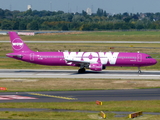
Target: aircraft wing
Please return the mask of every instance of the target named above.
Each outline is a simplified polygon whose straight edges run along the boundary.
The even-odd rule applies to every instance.
[[[83,63],[90,64],[90,62],[84,61],[74,60],[64,59],[68,62],[79,63]]]
[[[68,59],[64,59],[66,60],[68,64],[75,64],[77,66],[85,66],[85,67],[90,65],[91,62],[86,61],[74,60]]]

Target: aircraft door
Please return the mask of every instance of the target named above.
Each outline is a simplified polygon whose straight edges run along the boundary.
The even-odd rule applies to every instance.
[[[30,61],[34,61],[34,53],[31,53],[30,56]]]
[[[142,62],[142,54],[137,54],[137,62]]]

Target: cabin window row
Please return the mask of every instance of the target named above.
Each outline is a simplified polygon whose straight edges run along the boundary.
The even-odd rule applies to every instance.
[[[40,56],[38,57],[45,58],[65,58],[62,56]]]

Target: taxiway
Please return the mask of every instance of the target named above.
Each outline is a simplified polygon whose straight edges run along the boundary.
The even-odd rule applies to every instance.
[[[53,91],[35,92],[0,92],[0,102],[4,103],[5,102],[65,102],[72,101],[70,102],[78,101],[83,102],[100,100],[101,101],[117,101],[136,100],[160,100],[160,89],[132,89],[128,90],[100,90],[82,91]]]

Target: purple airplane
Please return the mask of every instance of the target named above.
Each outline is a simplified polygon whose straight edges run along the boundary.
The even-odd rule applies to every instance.
[[[28,47],[17,34],[16,32],[9,32],[9,34],[12,46],[13,52],[14,53],[9,53],[5,55],[7,56],[16,59],[21,60],[27,62],[44,65],[53,66],[73,66],[80,67],[80,70],[79,68],[78,73],[84,73],[86,68],[95,71],[100,71],[104,69],[108,66],[118,66],[122,67],[123,66],[138,67],[138,73],[141,73],[140,67],[145,66],[149,66],[153,65],[157,63],[158,62],[149,55],[144,53],[138,53],[116,52],[35,52],[29,49]]]

